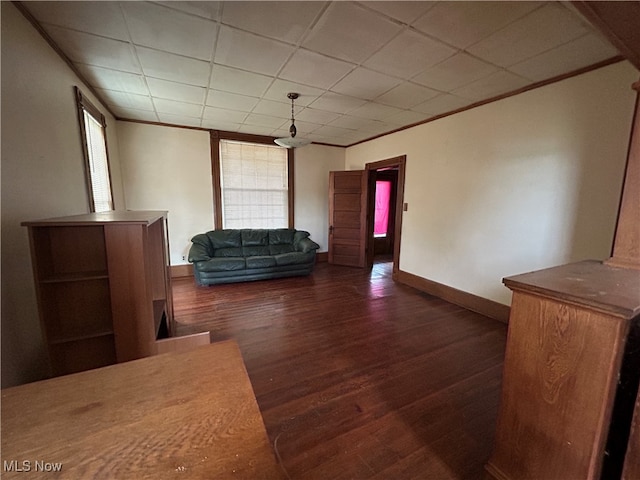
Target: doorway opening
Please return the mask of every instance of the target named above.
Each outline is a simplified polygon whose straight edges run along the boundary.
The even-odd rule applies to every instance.
[[[400,241],[404,195],[404,186],[406,158],[405,155],[380,161],[368,163],[365,167],[368,173],[369,194],[368,199],[367,232],[367,263],[371,266],[392,263],[392,275],[395,280],[399,271]]]

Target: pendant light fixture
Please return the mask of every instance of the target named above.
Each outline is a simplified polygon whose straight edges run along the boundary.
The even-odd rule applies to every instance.
[[[294,100],[299,97],[299,93],[288,93],[287,96],[291,101],[291,124],[289,129],[290,137],[277,138],[274,140],[276,144],[286,148],[294,148],[301,147],[307,145],[312,142],[308,140],[296,138],[297,130],[295,125],[294,112]]]

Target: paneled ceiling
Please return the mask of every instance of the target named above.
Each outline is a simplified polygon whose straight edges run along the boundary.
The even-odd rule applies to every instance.
[[[617,57],[620,53],[568,4],[556,2],[499,1],[451,2],[408,1],[334,2],[290,1],[160,2],[50,1],[21,3],[118,118],[273,136],[287,136],[292,109],[286,93],[299,92],[295,113],[298,136],[320,143],[346,146],[551,79]]]

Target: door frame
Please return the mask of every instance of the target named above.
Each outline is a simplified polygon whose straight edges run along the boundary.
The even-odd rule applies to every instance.
[[[399,266],[404,199],[406,160],[406,155],[401,155],[387,159],[368,163],[365,164],[365,169],[368,173],[368,200],[366,221],[367,225],[367,265],[371,267],[373,263],[374,256],[373,241],[375,198],[375,179],[377,170],[395,167],[398,169],[394,236],[392,278],[396,281],[399,273]]]

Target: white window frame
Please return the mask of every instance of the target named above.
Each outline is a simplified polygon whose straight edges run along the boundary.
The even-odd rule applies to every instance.
[[[106,137],[106,121],[104,116],[82,93],[76,86],[76,99],[79,120],[83,154],[85,162],[85,172],[89,197],[90,212],[101,212],[114,210],[109,159]]]

